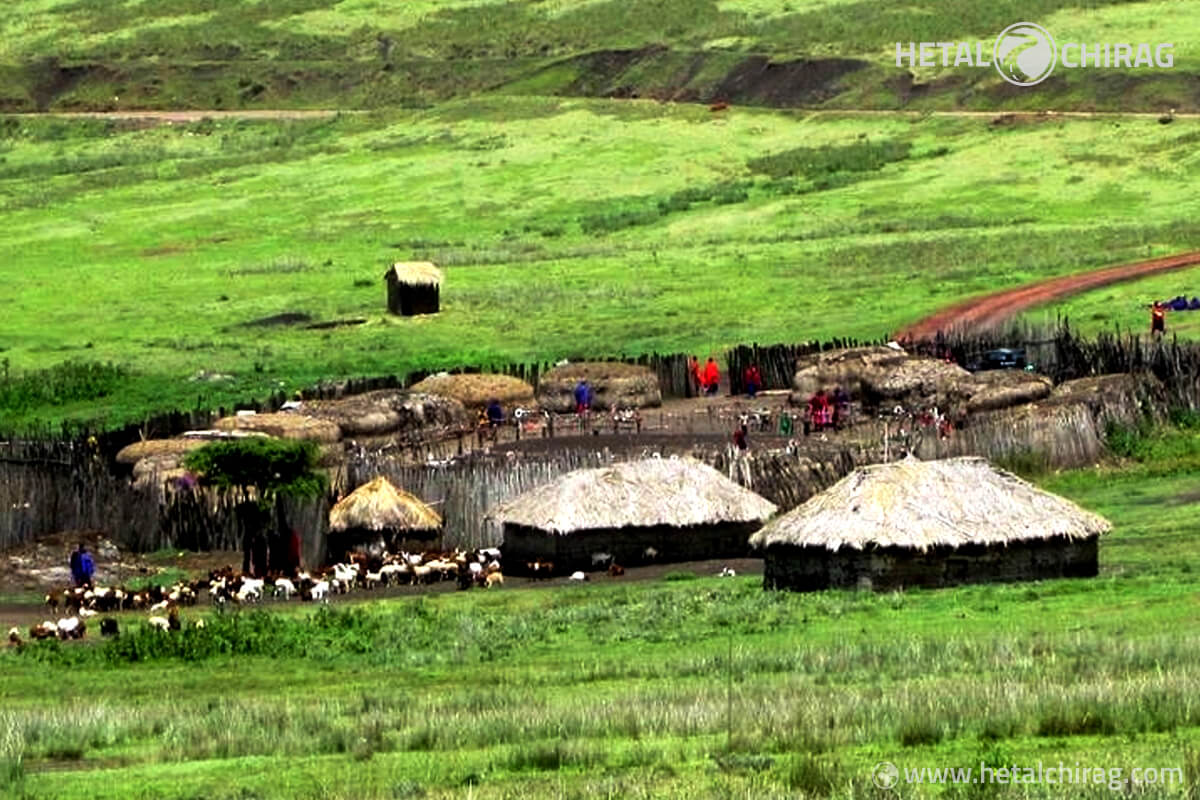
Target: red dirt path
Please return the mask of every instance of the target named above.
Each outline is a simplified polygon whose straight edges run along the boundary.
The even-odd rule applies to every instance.
[[[895,339],[915,341],[933,339],[939,331],[970,328],[981,329],[993,326],[1027,309],[1089,290],[1150,275],[1200,264],[1200,250],[1161,258],[1110,267],[1090,272],[1052,278],[960,302],[911,325],[896,334]]]

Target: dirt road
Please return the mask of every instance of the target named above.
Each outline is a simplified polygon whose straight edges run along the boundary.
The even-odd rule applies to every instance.
[[[916,341],[934,338],[939,331],[970,328],[981,329],[993,326],[1030,308],[1086,291],[1159,273],[1200,265],[1200,251],[1193,251],[1161,258],[1110,267],[1090,272],[1053,278],[975,298],[955,304],[900,331],[895,335],[895,339]]]

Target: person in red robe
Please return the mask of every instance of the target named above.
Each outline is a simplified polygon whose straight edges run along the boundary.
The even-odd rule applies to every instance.
[[[710,356],[708,359],[703,372],[703,381],[705,388],[705,394],[710,396],[716,395],[719,387],[720,374],[719,369],[714,359]]]
[[[762,387],[762,379],[760,371],[757,365],[753,363],[746,368],[744,375],[744,381],[746,393],[749,398],[755,398],[757,393]]]
[[[1166,308],[1160,301],[1155,301],[1151,308],[1151,330],[1152,336],[1162,336],[1165,332],[1165,318]]]

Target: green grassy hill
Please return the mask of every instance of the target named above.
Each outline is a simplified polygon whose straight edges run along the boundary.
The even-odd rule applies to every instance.
[[[448,102],[432,109],[285,122],[226,121],[152,127],[117,121],[4,120],[0,125],[0,197],[9,257],[1,262],[0,357],[15,374],[74,360],[124,363],[132,372],[98,408],[95,396],[48,411],[37,401],[7,403],[8,419],[105,414],[112,422],[151,410],[295,388],[323,377],[401,373],[418,368],[681,350],[712,352],[741,342],[884,335],[959,298],[1048,276],[1200,246],[1197,199],[1191,190],[1198,122],[1159,125],[1152,119],[963,118],[816,114],[743,109],[723,116],[689,104],[506,97]],[[446,267],[443,314],[413,320],[385,315],[382,271],[390,261],[428,258]],[[252,324],[282,313],[310,323],[365,318],[363,325],[321,330]],[[189,380],[202,371],[233,376],[214,383]]]
[[[765,105],[882,108],[1087,108],[1158,111],[1196,108],[1197,55],[1185,46],[1197,33],[1200,1],[1182,0],[1131,3],[1113,0],[965,3],[960,0],[889,3],[848,0],[437,0],[278,0],[251,2],[232,0],[13,0],[0,13],[0,109],[311,107],[354,108],[420,104],[478,92],[710,99]],[[1040,22],[1060,41],[1177,42],[1176,66],[1172,71],[1059,71],[1035,92],[1012,89],[991,69],[895,68],[895,42],[981,41],[988,50],[1002,28],[1022,20]]]
[[[1196,119],[1160,126],[1155,116],[1085,119],[991,114],[1013,108],[1192,109],[1198,62],[1183,44],[1200,20],[1200,2],[872,3],[841,0],[541,0],[537,2],[234,0],[20,0],[0,9],[0,109],[225,108],[375,108],[324,119],[232,121],[155,126],[136,121],[0,118],[0,214],[6,258],[0,260],[0,424],[97,415],[111,424],[167,408],[227,402],[336,377],[516,361],[684,350],[714,352],[733,344],[842,336],[877,337],[963,297],[1042,277],[1200,246],[1194,192]],[[990,69],[896,69],[894,41],[991,40],[1019,17],[1041,21],[1062,41],[1178,41],[1175,70],[1058,71],[1034,90],[1018,90]],[[394,260],[432,258],[448,270],[443,315],[403,321],[383,314],[382,270]],[[990,109],[979,117],[840,112],[901,107]],[[366,319],[362,325],[314,330],[304,324]],[[689,100],[732,100],[720,114]],[[301,325],[255,325],[282,314]]]

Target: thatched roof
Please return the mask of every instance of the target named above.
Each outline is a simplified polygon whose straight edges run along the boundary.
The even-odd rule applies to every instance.
[[[504,405],[511,405],[523,403],[532,403],[534,396],[533,387],[518,378],[505,375],[489,374],[449,374],[429,376],[411,387],[411,391],[427,393],[456,399],[468,407],[485,407],[492,398],[496,398]]]
[[[735,483],[716,470],[694,459],[655,459],[621,462],[608,467],[576,470],[492,509],[487,516],[494,520],[561,534],[580,530],[661,526],[680,527],[761,521],[770,517],[776,510],[775,505]]]
[[[385,272],[384,277],[393,277],[399,283],[415,285],[430,285],[439,286],[443,281],[443,273],[431,262],[397,262]]]
[[[358,529],[377,531],[408,531],[435,530],[441,527],[442,519],[439,514],[415,496],[395,487],[385,477],[378,477],[359,487],[336,504],[329,512],[330,531],[335,532]]]
[[[383,389],[333,400],[306,401],[302,406],[303,413],[335,424],[345,436],[370,436],[426,430],[434,432],[441,428],[458,429],[470,421],[464,406],[453,398],[419,392],[390,389]]]
[[[258,432],[285,439],[308,440],[327,444],[339,441],[342,437],[342,431],[335,422],[295,413],[278,412],[240,416],[224,417],[213,423],[214,428],[224,431],[241,431]]]
[[[177,459],[209,443],[198,439],[151,439],[133,443],[121,449],[116,456],[117,463],[125,465],[133,465],[144,459],[155,457],[169,456]]]
[[[859,468],[822,493],[765,526],[750,539],[756,549],[781,544],[837,550],[842,548],[899,547],[924,551],[931,547],[973,544],[1002,545],[1010,542],[1054,537],[1087,538],[1109,531],[1110,523],[1069,501],[1041,490],[1007,472],[992,467],[981,457],[964,457],[930,461],[911,459]]]
[[[542,380],[564,380],[577,381],[582,378],[586,378],[590,380],[600,380],[618,378],[627,378],[654,377],[654,373],[646,366],[614,361],[601,361],[599,362],[573,362],[554,367],[542,376]]]

